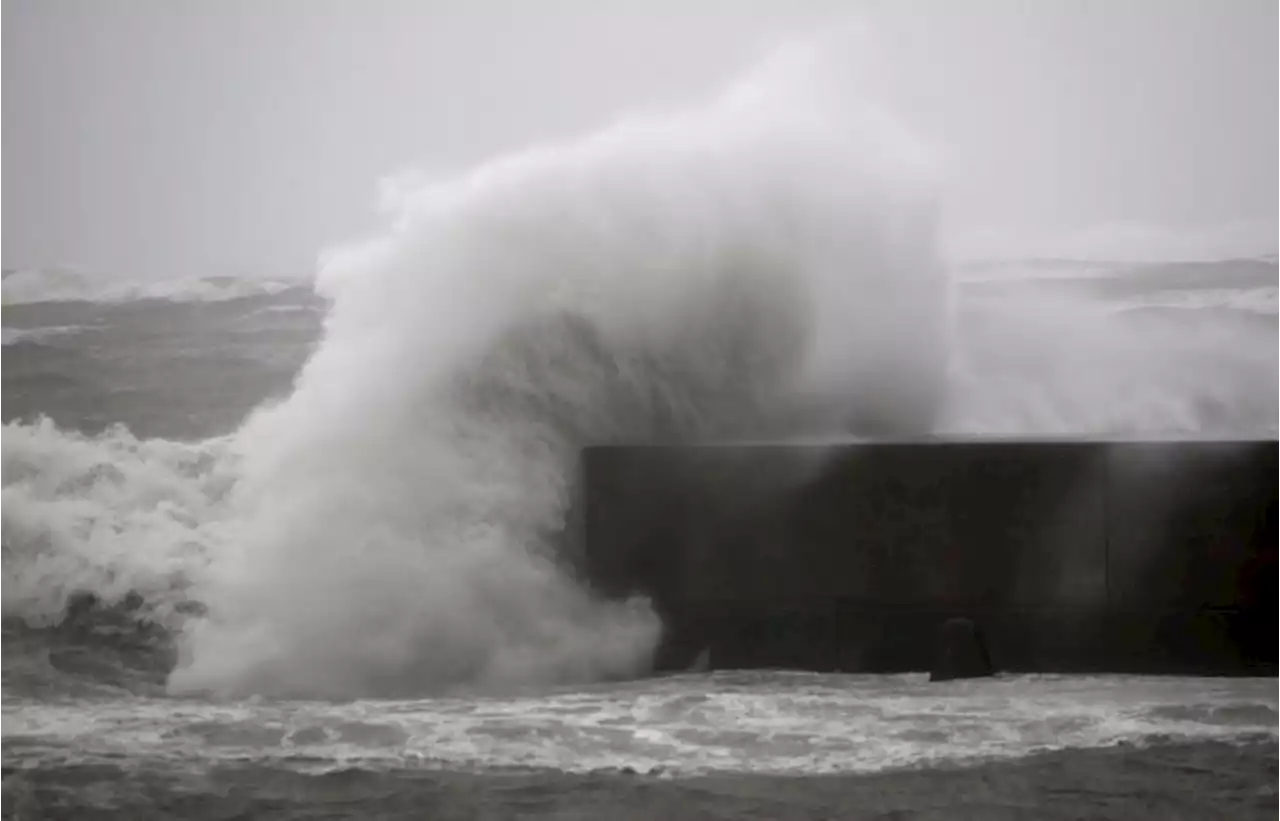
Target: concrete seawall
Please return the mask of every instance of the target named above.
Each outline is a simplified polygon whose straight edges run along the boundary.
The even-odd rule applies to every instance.
[[[1078,442],[1074,441],[936,441],[824,445],[722,445],[695,447],[595,447],[582,452],[580,527],[588,579],[605,595],[649,594],[663,616],[666,632],[656,663],[659,669],[683,669],[706,648],[715,668],[788,667],[821,670],[888,671],[929,669],[937,626],[952,615],[970,616],[984,625],[997,666],[1014,671],[1276,674],[1276,541],[1277,442],[1267,441]]]

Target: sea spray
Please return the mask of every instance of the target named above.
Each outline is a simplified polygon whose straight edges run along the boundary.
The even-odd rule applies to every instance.
[[[940,433],[956,435],[1134,437],[1154,438],[1193,435],[1243,438],[1276,436],[1279,383],[1275,316],[1254,316],[1251,311],[1162,309],[1160,290],[1149,287],[1141,298],[1157,307],[1135,310],[1079,287],[1067,291],[1051,288],[968,294],[958,299],[950,385],[938,425]],[[1102,282],[1114,282],[1123,276],[1118,272]]]
[[[235,535],[195,591],[208,614],[186,625],[172,690],[336,696],[416,694],[457,687],[583,681],[645,673],[661,625],[645,601],[597,601],[577,580],[562,543],[578,449],[590,443],[705,440],[810,429],[837,430],[863,419],[906,419],[912,429],[928,428],[945,384],[947,292],[935,257],[929,155],[891,118],[860,96],[815,51],[786,50],[703,109],[625,121],[577,142],[534,149],[493,161],[460,178],[398,193],[399,210],[385,236],[330,255],[317,284],[332,301],[322,343],[299,375],[292,397],[253,416],[237,436],[242,459]]]

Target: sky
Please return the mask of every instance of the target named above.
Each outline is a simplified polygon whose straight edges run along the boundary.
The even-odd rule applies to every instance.
[[[71,265],[102,276],[141,279],[218,275],[306,275],[324,250],[374,228],[379,178],[408,169],[456,170],[521,146],[589,131],[632,109],[702,100],[781,40],[856,13],[870,25],[879,51],[875,90],[900,116],[941,149],[945,158],[944,212],[951,245],[966,254],[1183,255],[1226,244],[1247,253],[1275,249],[1277,229],[1277,4],[1272,0],[710,0],[665,4],[660,0],[83,0],[2,0],[3,265],[9,267]]]

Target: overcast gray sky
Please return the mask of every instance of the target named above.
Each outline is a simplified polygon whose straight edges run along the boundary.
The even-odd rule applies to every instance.
[[[452,169],[528,142],[587,130],[636,105],[698,100],[781,37],[813,21],[861,8],[878,35],[883,60],[879,86],[902,116],[944,148],[951,160],[947,212],[957,234],[1013,238],[1103,235],[1170,229],[1186,235],[1246,221],[1275,241],[1277,209],[1277,4],[1272,0],[911,0],[854,2],[709,0],[664,4],[662,0],[554,2],[407,0],[3,0],[3,260],[6,267],[67,263],[128,278],[220,274],[298,274],[310,272],[320,250],[373,227],[377,179],[404,168]]]

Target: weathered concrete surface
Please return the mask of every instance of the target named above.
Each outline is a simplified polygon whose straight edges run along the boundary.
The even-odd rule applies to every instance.
[[[929,670],[939,624],[956,615],[982,623],[996,666],[1012,670],[1276,674],[1276,441],[1254,442],[1031,442],[934,441],[855,444],[587,448],[582,457],[580,522],[588,579],[609,596],[641,591],[653,597],[667,627],[658,667],[683,670],[706,647],[718,668],[771,666],[856,670]]]

